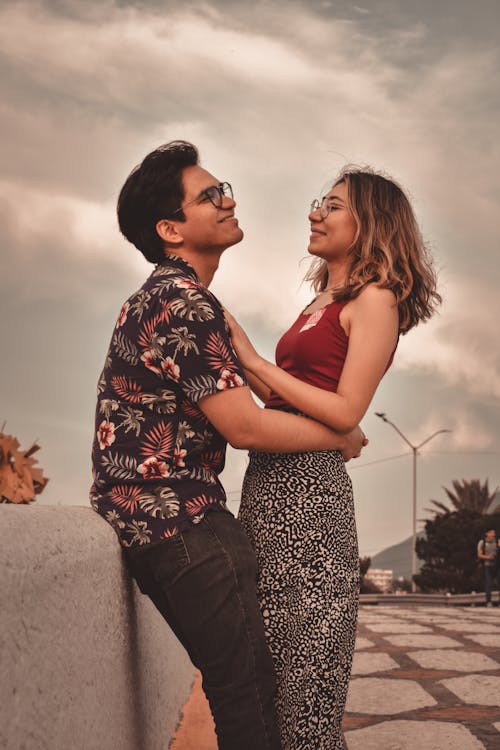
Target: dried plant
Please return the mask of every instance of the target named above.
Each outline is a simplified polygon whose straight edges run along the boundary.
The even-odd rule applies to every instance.
[[[38,461],[31,456],[41,447],[35,443],[26,451],[19,450],[20,444],[15,437],[0,432],[0,502],[15,503],[28,503],[34,501],[36,495],[42,492],[48,482],[48,478],[44,477],[42,469],[34,466]]]

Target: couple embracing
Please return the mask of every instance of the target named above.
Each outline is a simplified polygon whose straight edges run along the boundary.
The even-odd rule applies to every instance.
[[[407,197],[393,181],[369,170],[344,169],[322,200],[311,203],[309,253],[316,259],[308,275],[315,296],[279,341],[275,365],[260,357],[242,329],[208,289],[224,251],[242,240],[231,186],[201,167],[196,147],[178,140],[154,150],[130,173],[117,200],[120,231],[155,267],[143,285],[122,305],[98,387],[91,504],[116,530],[128,565],[143,594],[149,596],[200,670],[222,750],[336,750],[345,747],[341,727],[354,647],[359,584],[358,553],[352,492],[344,461],[359,455],[367,440],[358,425],[394,355],[399,335],[431,316],[439,300],[432,266]],[[225,492],[219,480],[227,443],[250,451],[238,520],[227,510]],[[251,390],[266,406],[258,407]]]

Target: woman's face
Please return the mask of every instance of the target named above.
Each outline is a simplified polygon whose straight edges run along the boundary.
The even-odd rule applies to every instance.
[[[352,246],[356,232],[356,223],[353,215],[348,206],[348,196],[347,185],[344,181],[331,188],[331,189],[323,199],[323,207],[331,209],[326,217],[322,219],[319,208],[311,211],[309,215],[311,230],[308,252],[327,261],[342,260],[346,258]]]

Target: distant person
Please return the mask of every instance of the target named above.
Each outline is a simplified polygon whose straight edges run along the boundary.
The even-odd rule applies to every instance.
[[[225,493],[218,476],[224,467],[226,440],[236,447],[264,451],[294,452],[341,449],[346,459],[359,454],[364,437],[358,427],[346,437],[309,418],[259,408],[253,400],[241,366],[232,348],[221,304],[208,289],[224,250],[242,240],[231,187],[199,166],[197,149],[189,143],[177,140],[151,152],[126,180],[117,202],[120,231],[156,268],[121,308],[98,385],[91,497],[92,507],[115,528],[131,571],[143,592],[150,597],[202,673],[204,689],[214,717],[219,746],[223,750],[279,750],[280,744],[274,711],[275,678],[255,589],[256,558],[240,522],[227,510]]]
[[[233,342],[252,388],[270,411],[304,413],[343,433],[351,429],[363,418],[381,379],[391,362],[400,336],[431,316],[439,300],[432,266],[410,204],[402,189],[391,180],[371,171],[346,168],[321,200],[312,202],[309,217],[311,232],[308,251],[318,259],[308,275],[316,294],[276,346],[277,367],[259,356],[238,324],[229,317]],[[278,679],[278,713],[283,747],[287,750],[334,750],[346,747],[341,728],[355,640],[359,579],[359,560],[351,482],[339,451],[270,454],[253,450],[245,478],[239,515],[256,551],[259,569],[258,592]]]
[[[479,560],[483,563],[484,571],[485,597],[485,601],[487,608],[492,606],[491,598],[493,586],[496,584],[500,593],[500,563],[499,550],[500,542],[497,538],[496,529],[490,529],[485,532],[484,537],[478,542],[477,549],[477,555]]]

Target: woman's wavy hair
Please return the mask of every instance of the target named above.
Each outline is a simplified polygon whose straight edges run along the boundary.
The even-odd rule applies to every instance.
[[[342,169],[333,186],[343,183],[347,186],[348,204],[356,223],[356,232],[350,252],[352,259],[346,283],[333,294],[336,301],[355,299],[367,284],[375,283],[394,292],[398,304],[400,332],[404,334],[420,322],[431,318],[442,298],[436,290],[436,276],[430,254],[419,228],[409,201],[402,189],[392,180],[370,169],[347,166]],[[318,259],[311,266],[305,278],[317,293],[325,289],[328,282],[328,269],[326,260]]]

